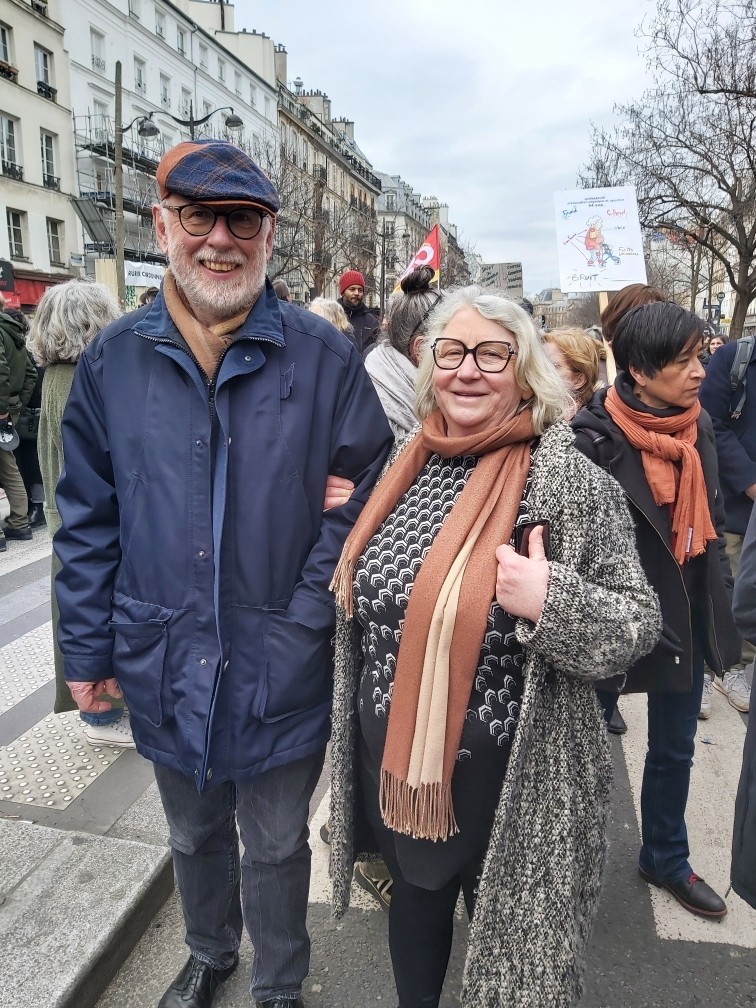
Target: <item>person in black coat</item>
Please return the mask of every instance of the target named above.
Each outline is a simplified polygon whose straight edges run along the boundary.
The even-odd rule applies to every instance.
[[[723,345],[710,357],[701,391],[701,404],[711,417],[716,440],[720,476],[725,512],[725,539],[733,575],[737,577],[743,540],[756,497],[756,354],[752,355],[745,375],[746,395],[740,416],[734,419],[730,414],[739,401],[739,393],[733,394],[729,380],[737,349],[737,340]],[[751,643],[744,640],[738,662],[724,674],[722,680],[715,679],[713,685],[726,695],[731,705],[742,713],[749,711],[754,658],[756,651]]]
[[[731,576],[722,538],[723,521],[713,429],[697,398],[704,371],[697,355],[702,341],[701,320],[674,304],[661,302],[634,308],[620,321],[612,346],[619,373],[611,390],[601,389],[573,421],[577,448],[612,474],[625,491],[636,526],[636,542],[646,576],[659,596],[664,624],[660,644],[628,671],[625,691],[648,692],[649,738],[641,796],[642,844],[639,860],[639,873],[648,882],[666,889],[690,912],[713,919],[726,915],[725,902],[691,869],[685,816],[705,661],[715,670],[726,669],[740,651],[730,609]],[[659,470],[664,477],[667,497],[660,490]],[[676,535],[676,521],[684,522]]]
[[[367,307],[364,302],[365,282],[363,274],[356,270],[351,269],[343,273],[339,280],[339,303],[343,307],[349,322],[354,330],[353,341],[364,357],[373,347],[376,343],[380,332],[380,321]]]
[[[733,890],[756,910],[756,719],[750,719],[744,747],[742,769],[736,798],[732,845],[731,881]],[[735,585],[733,607],[733,613],[736,625],[745,639],[756,644],[756,511],[752,511],[744,539],[739,570]]]

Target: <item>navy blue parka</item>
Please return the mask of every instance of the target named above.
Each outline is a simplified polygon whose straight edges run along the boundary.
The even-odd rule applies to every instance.
[[[198,788],[240,779],[315,753],[328,740],[330,724],[334,607],[328,587],[345,538],[370,493],[391,444],[391,432],[357,350],[331,324],[276,297],[269,283],[224,355],[213,382],[207,382],[169,316],[161,293],[152,305],[115,321],[96,337],[79,362],[63,422],[65,465],[56,496],[63,523],[53,545],[63,567],[55,582],[60,611],[59,640],[68,680],[95,681],[115,675],[124,693],[138,750],[146,757],[195,778]],[[357,486],[348,504],[322,513],[327,474],[349,477]]]

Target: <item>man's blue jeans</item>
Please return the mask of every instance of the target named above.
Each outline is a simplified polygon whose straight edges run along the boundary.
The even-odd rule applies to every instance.
[[[96,727],[109,725],[119,720],[124,713],[124,708],[120,707],[101,713],[80,712],[80,718],[85,724]]]
[[[642,844],[639,860],[640,867],[653,876],[674,882],[688,878],[692,871],[689,861],[689,850],[685,815],[694,751],[694,743],[703,690],[704,662],[702,651],[694,633],[692,664],[692,689],[686,693],[649,693],[648,698],[648,745],[641,794]]]
[[[169,826],[174,867],[186,926],[186,942],[195,958],[221,969],[232,965],[241,939],[242,915],[255,951],[251,983],[252,998],[262,1001],[276,997],[296,999],[309,970],[310,942],[306,927],[311,857],[308,825],[309,803],[323,767],[325,749],[313,756],[263,773],[236,785],[229,782],[199,794],[193,780],[173,770],[155,764],[155,775]],[[244,852],[240,869],[238,825]]]

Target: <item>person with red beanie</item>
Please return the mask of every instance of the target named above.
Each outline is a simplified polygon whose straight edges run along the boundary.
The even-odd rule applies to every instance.
[[[376,343],[380,327],[379,319],[368,309],[364,303],[365,280],[363,274],[356,270],[351,269],[343,273],[339,280],[340,303],[344,309],[350,322],[354,329],[354,341],[357,347],[364,356]]]

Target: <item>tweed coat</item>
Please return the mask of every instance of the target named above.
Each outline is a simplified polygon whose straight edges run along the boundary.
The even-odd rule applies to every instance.
[[[487,853],[469,938],[461,1003],[464,1008],[566,1008],[580,997],[582,963],[597,904],[606,850],[606,827],[612,780],[611,762],[604,722],[595,697],[595,681],[622,671],[655,645],[661,626],[658,602],[643,573],[635,547],[634,529],[617,482],[577,452],[570,429],[559,422],[546,431],[535,454],[529,500],[533,519],[550,521],[550,576],[544,608],[537,624],[517,619],[516,635],[525,652],[524,687],[520,715]],[[334,917],[343,916],[349,903],[355,824],[355,740],[358,724],[355,702],[361,663],[358,627],[340,611],[337,620],[332,752],[331,845]]]

